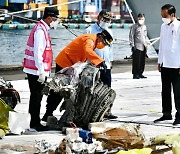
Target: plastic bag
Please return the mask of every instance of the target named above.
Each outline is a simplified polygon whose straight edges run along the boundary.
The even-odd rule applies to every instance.
[[[135,149],[127,151],[123,151],[123,150],[120,151],[116,154],[151,154],[152,150],[151,148],[145,148],[141,149]]]
[[[30,115],[29,113],[25,113],[11,112],[10,110],[9,114],[8,125],[11,132],[11,133],[16,134],[20,134],[24,133],[26,129],[30,129]]]
[[[2,137],[3,135],[3,130],[5,134],[4,135],[8,132],[9,128],[8,125],[9,111],[15,111],[13,109],[6,104],[4,100],[0,98],[0,126],[1,132],[0,137]],[[2,136],[1,135],[2,133]]]

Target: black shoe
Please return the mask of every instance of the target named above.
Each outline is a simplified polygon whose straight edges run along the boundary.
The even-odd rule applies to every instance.
[[[42,119],[41,120],[45,122],[47,122],[48,115],[49,116],[53,116],[53,114],[51,113],[45,113]]]
[[[112,114],[108,114],[110,115],[105,115],[104,118],[110,119],[114,119],[118,118],[118,117]]]
[[[139,75],[140,78],[148,78],[143,75]]]
[[[180,124],[180,119],[175,119],[175,122],[174,120],[173,125],[177,125]]]
[[[140,76],[138,75],[133,75],[133,79],[140,79]]]
[[[32,128],[36,130],[37,131],[48,131],[50,129],[46,126],[44,126],[40,124],[39,124],[35,126],[29,126]]]
[[[161,118],[154,120],[154,124],[155,123],[162,121],[168,120],[172,120],[172,116],[162,116]]]

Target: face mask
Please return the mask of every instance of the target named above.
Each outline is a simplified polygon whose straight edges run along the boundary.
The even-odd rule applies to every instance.
[[[138,22],[141,26],[142,25],[144,24],[144,20],[138,20]]]
[[[162,18],[162,20],[165,24],[169,24],[171,21],[171,19],[169,18]]]
[[[108,28],[110,23],[105,22],[101,20],[99,24],[100,27],[104,29]]]
[[[101,49],[105,47],[105,44],[101,42],[98,42],[96,46],[96,48]]]
[[[57,21],[53,21],[50,23],[50,27],[54,29],[58,29],[57,28],[59,21],[59,19],[55,20]]]

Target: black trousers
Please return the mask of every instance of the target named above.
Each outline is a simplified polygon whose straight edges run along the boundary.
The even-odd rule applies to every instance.
[[[177,111],[176,114],[176,118],[180,119],[180,78],[179,69],[169,68],[161,67],[161,71],[162,89],[162,113],[167,116],[171,115],[172,107],[171,91],[171,87],[172,87],[174,95],[174,97],[175,107]]]
[[[46,108],[46,112],[48,115],[52,115],[54,110],[56,110],[57,107],[61,101],[63,97],[58,93],[55,93],[52,89],[50,92],[50,95],[48,95]],[[60,66],[56,64],[56,66],[55,73],[56,73],[62,69],[62,67],[60,67]]]
[[[139,51],[141,50],[135,49],[137,50],[133,52],[132,57],[132,74],[137,75],[139,75],[143,74],[145,67],[145,58],[146,52],[145,48],[144,51]]]
[[[35,75],[27,74],[29,86],[30,92],[29,108],[29,112],[31,116],[31,117],[30,127],[38,126],[40,123],[40,113],[41,101],[43,96],[42,91],[44,87],[44,84],[41,84],[41,83],[37,81],[39,77]]]
[[[100,70],[100,77],[101,81],[105,84],[109,86],[107,87],[111,87],[111,69],[107,69],[106,72],[104,70]]]

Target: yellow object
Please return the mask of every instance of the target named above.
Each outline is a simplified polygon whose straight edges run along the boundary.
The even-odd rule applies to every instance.
[[[144,148],[142,149],[135,149],[127,151],[122,150],[117,153],[118,154],[151,154],[152,150],[151,148]]]
[[[32,9],[36,8],[36,4],[34,3],[29,3],[30,8]]]
[[[68,16],[68,11],[59,11],[59,15],[63,18],[67,18]]]
[[[172,147],[172,150],[173,154],[180,154],[180,147]]]
[[[38,5],[37,3],[37,8],[41,8],[40,11],[44,11],[45,7],[49,6],[49,4],[47,4],[39,3]]]
[[[162,142],[166,144],[170,145],[174,144],[174,140],[175,141],[180,143],[180,134],[169,134],[165,135],[161,135],[156,137],[155,140],[155,144],[162,143]]]
[[[8,6],[8,0],[5,1],[5,6]]]
[[[0,129],[0,138],[3,138],[8,131],[9,130]]]
[[[23,6],[24,10],[28,10],[28,6],[25,2],[24,4],[24,8]]]
[[[9,111],[13,111],[15,110],[11,109],[12,108],[8,106],[3,99],[0,98],[0,129],[1,129],[6,133],[9,129],[8,125]],[[2,130],[0,134],[2,133],[3,135]]]

